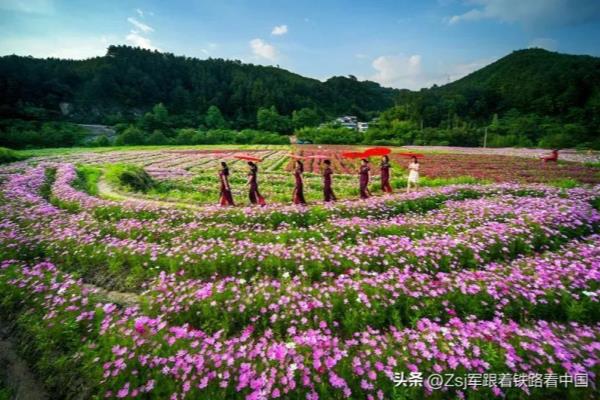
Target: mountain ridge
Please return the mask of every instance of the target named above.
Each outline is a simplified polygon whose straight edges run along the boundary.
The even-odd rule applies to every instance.
[[[249,64],[236,60],[215,59],[211,58],[204,60],[126,46],[110,46],[106,55],[83,60],[43,59],[11,55],[0,57],[0,116],[24,118],[57,118],[90,123],[130,120],[151,109],[154,104],[163,102],[172,113],[201,113],[214,104],[238,127],[253,126],[258,108],[275,106],[280,113],[288,115],[299,108],[315,108],[324,119],[341,114],[356,114],[363,119],[368,119],[395,105],[406,104],[418,108],[427,103],[436,103],[438,116],[424,118],[428,127],[441,124],[443,115],[453,114],[478,120],[514,109],[546,115],[566,115],[574,109],[586,109],[590,103],[600,103],[600,57],[564,54],[536,48],[517,50],[478,70],[447,84],[415,91],[382,87],[378,83],[358,80],[352,76],[337,76],[321,81],[278,67]],[[68,116],[61,115],[60,103],[67,103],[72,107]]]

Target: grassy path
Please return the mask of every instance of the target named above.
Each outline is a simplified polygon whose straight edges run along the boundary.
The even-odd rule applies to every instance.
[[[122,201],[142,202],[145,204],[149,204],[160,207],[172,207],[189,209],[194,210],[202,210],[203,207],[196,205],[180,202],[156,200],[124,193],[114,190],[108,182],[102,177],[98,180],[98,195],[109,200]]]

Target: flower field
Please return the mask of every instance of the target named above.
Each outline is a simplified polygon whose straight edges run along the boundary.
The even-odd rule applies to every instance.
[[[237,149],[150,150],[46,155],[0,167],[0,321],[10,324],[24,356],[53,398],[270,399],[570,398],[591,399],[599,396],[600,350],[600,180],[597,169],[570,162],[544,166],[535,160],[500,156],[426,154],[422,161],[425,189],[404,194],[406,158],[392,157],[394,194],[357,200],[356,162],[341,158],[339,147],[294,149],[306,155],[328,155],[335,169],[334,188],[343,200],[328,205],[320,201],[320,167],[318,159],[305,163],[308,206],[291,206],[290,149],[270,148],[243,149],[264,159],[260,166],[261,186],[269,204],[265,207],[244,207],[244,164],[229,158]],[[140,165],[169,190],[140,193],[128,192],[108,180],[111,165],[121,163]],[[233,188],[242,207],[217,208],[217,164],[224,159],[231,162]],[[444,376],[474,374],[488,384],[439,387],[426,380],[435,373]],[[567,179],[578,184],[560,187],[544,184]],[[403,376],[425,379],[422,385],[402,382]],[[503,376],[504,380],[491,383],[490,376]]]

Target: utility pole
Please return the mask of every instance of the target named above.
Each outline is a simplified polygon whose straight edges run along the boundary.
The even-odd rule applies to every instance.
[[[486,126],[484,129],[484,137],[483,148],[486,148],[487,142],[488,127]]]

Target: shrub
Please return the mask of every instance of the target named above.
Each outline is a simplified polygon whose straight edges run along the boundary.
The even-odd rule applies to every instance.
[[[15,151],[11,149],[0,147],[0,164],[9,163],[22,160],[28,157],[22,155]]]
[[[189,128],[182,128],[184,129],[179,129],[175,138],[175,144],[182,145],[187,145],[194,144],[193,140],[195,135],[196,135],[196,130]]]
[[[144,143],[144,137],[142,131],[135,126],[131,125],[123,131],[123,133],[118,136],[115,143],[117,145],[138,145]]]
[[[156,185],[155,181],[150,176],[143,168],[138,166],[125,164],[115,164],[108,167],[106,171],[106,179],[113,184],[129,190],[136,191],[145,192],[152,188]]]
[[[107,147],[111,145],[110,139],[105,135],[102,135],[97,137],[89,143],[90,146],[95,147]]]
[[[169,139],[165,136],[163,132],[158,130],[155,130],[149,137],[147,141],[147,144],[154,145],[164,145],[169,144]]]

